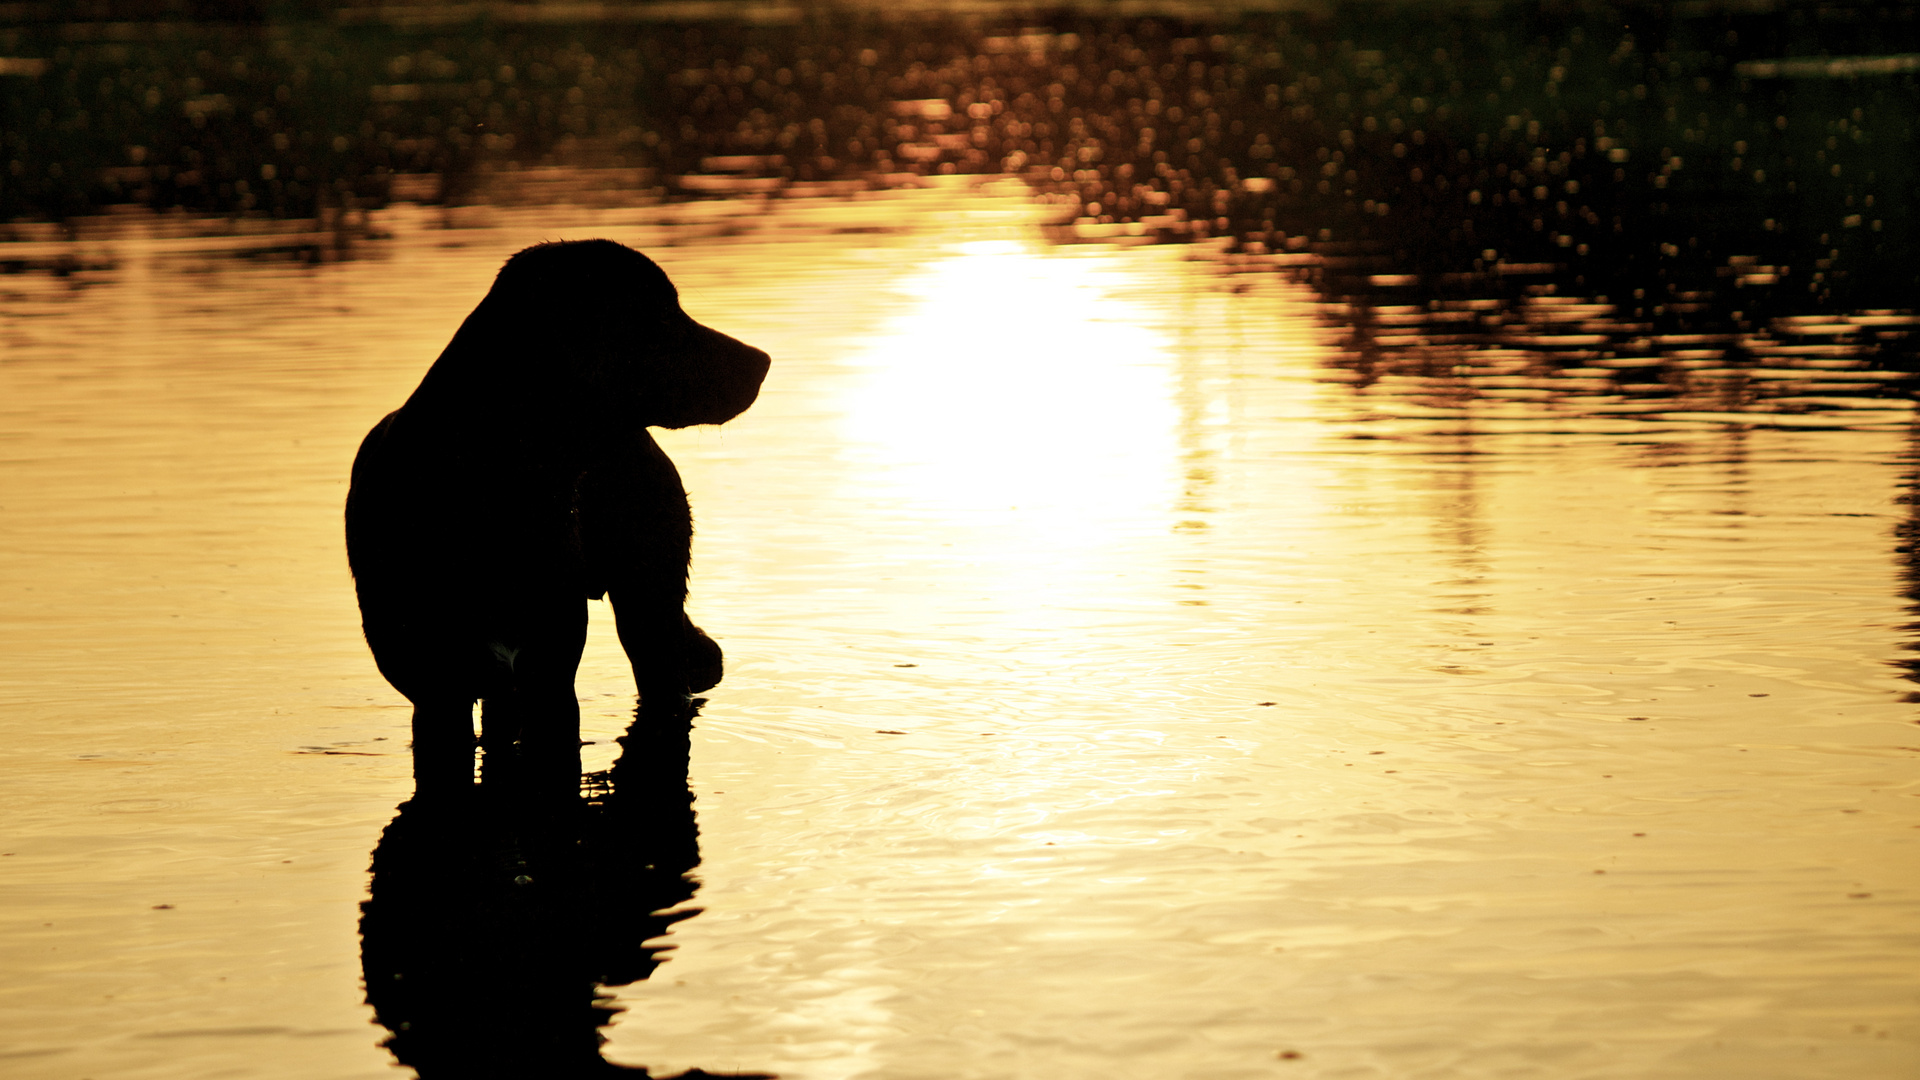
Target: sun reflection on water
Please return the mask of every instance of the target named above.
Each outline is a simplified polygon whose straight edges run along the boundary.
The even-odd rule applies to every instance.
[[[1158,526],[1174,502],[1178,417],[1173,402],[1175,356],[1168,339],[1122,298],[1124,268],[1094,251],[1045,250],[1030,242],[988,240],[961,243],[897,287],[905,302],[854,362],[868,371],[845,398],[846,436],[864,465],[882,464],[881,481],[926,516],[962,528],[986,524],[1018,531],[995,546],[1054,554],[1097,546],[1118,532]]]
[[[93,287],[12,274],[4,330],[4,618],[11,910],[0,1044],[17,1043],[9,1075],[366,1073],[389,1067],[363,1014],[351,935],[371,844],[407,787],[406,713],[361,648],[337,535],[345,466],[366,424],[406,392],[506,253],[544,238],[612,234],[659,255],[697,314],[775,355],[766,394],[737,424],[662,434],[700,513],[694,615],[726,643],[729,667],[692,747],[704,914],[675,926],[671,966],[617,992],[606,1058],[656,1069],[764,1069],[796,1080],[1027,1075],[1255,1075],[1288,1046],[1322,1075],[1537,1074],[1550,1054],[1560,1075],[1787,1077],[1816,1051],[1834,1076],[1913,1076],[1910,665],[1913,449],[1905,402],[1832,414],[1704,413],[1651,381],[1547,399],[1523,394],[1495,345],[1412,372],[1360,362],[1337,345],[1358,310],[1190,245],[1041,247],[1028,202],[956,185],[858,199],[686,204],[620,217],[541,211],[455,231],[424,211],[389,211],[382,258],[304,268],[179,268],[178,255],[134,248]],[[591,737],[609,741],[630,716],[631,673],[608,625],[598,625],[580,680]]]

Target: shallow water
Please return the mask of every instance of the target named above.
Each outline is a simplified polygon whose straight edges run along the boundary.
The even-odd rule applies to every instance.
[[[749,1070],[796,1078],[1195,1076],[1906,1077],[1920,1067],[1915,911],[1920,745],[1910,698],[1912,413],[1904,397],[1800,392],[1795,404],[1609,375],[1634,365],[1540,372],[1493,342],[1439,368],[1370,367],[1354,315],[1268,265],[1237,266],[1202,246],[1055,245],[1017,187],[956,183],[864,197],[594,210],[442,212],[397,205],[349,261],[292,266],[121,239],[95,272],[0,277],[0,717],[7,749],[0,785],[0,1061],[20,1077],[352,1077],[396,1072],[362,990],[357,923],[370,853],[410,788],[405,703],[380,680],[360,639],[338,528],[348,462],[364,429],[405,396],[508,253],[536,240],[604,234],[654,253],[695,314],[776,357],[761,401],[726,428],[667,433],[699,517],[692,612],[727,648],[730,669],[692,733],[700,888],[654,976],[616,989],[605,1057],[656,1072]],[[633,687],[601,604],[580,679],[590,769],[608,766]],[[1794,367],[1694,365],[1710,387],[1868,369],[1838,346]]]

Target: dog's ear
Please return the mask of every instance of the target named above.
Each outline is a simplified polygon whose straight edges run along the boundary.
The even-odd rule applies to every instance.
[[[459,394],[516,412],[560,415],[609,410],[615,413],[637,393],[634,377],[623,373],[633,366],[633,345],[642,327],[683,321],[675,288],[662,270],[642,254],[610,240],[546,242],[520,251],[505,261],[486,296],[463,324],[439,365],[444,381],[459,386]]]

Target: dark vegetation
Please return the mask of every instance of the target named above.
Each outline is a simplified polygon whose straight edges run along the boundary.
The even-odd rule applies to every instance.
[[[547,163],[604,168],[644,198],[797,190],[824,183],[887,184],[930,173],[1015,174],[1083,211],[1083,235],[1129,225],[1164,238],[1230,237],[1243,252],[1309,250],[1432,282],[1551,262],[1563,287],[1689,326],[1688,312],[1738,308],[1744,323],[1795,313],[1909,307],[1920,283],[1913,259],[1920,73],[1900,63],[1823,67],[1819,59],[1920,53],[1915,3],[1778,3],[1495,2],[1475,5],[1348,3],[1282,13],[1103,18],[1078,9],[993,15],[877,14],[844,7],[740,6],[730,21],[675,22],[671,8],[607,7],[591,22],[549,23],[510,6],[229,10],[223,20],[76,21],[51,5],[15,4],[0,54],[46,62],[0,77],[7,112],[0,128],[0,219],[66,219],[129,203],[223,215],[315,216],[327,207],[378,206],[399,191],[454,202],[483,199],[500,178]]]

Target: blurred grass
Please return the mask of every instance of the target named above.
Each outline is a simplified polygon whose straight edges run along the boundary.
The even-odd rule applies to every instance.
[[[1080,7],[869,10],[784,4],[273,6],[152,1],[143,5],[0,4],[0,221],[63,221],[124,204],[233,216],[315,217],[329,208],[377,207],[397,195],[482,202],[514,171],[549,164],[615,169],[633,198],[689,197],[830,181],[894,182],[925,173],[1013,173],[1081,209],[1085,231],[1132,223],[1165,238],[1232,237],[1243,249],[1367,253],[1398,273],[1434,276],[1549,261],[1584,292],[1663,292],[1672,309],[1741,277],[1747,313],[1909,306],[1920,285],[1913,259],[1919,74],[1898,58],[1920,52],[1915,3],[1339,3],[1285,10],[1191,6],[1121,15]],[[1837,74],[1764,62],[1820,56],[1895,56],[1882,70]]]

